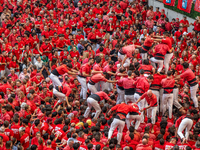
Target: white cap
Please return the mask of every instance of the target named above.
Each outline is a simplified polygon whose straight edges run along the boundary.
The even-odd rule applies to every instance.
[[[27,104],[24,102],[21,104],[21,108],[24,109],[25,109],[25,108]]]
[[[25,131],[25,127],[20,127],[19,130],[19,132],[24,131]]]

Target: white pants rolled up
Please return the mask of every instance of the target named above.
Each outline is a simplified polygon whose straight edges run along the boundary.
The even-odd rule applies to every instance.
[[[194,86],[190,86],[191,99],[192,99],[194,104],[197,109],[198,107],[198,101],[196,95],[198,87],[198,84]]]
[[[128,128],[129,130],[131,120],[136,120],[135,123],[135,129],[137,130],[140,124],[141,120],[141,115],[131,115],[128,113],[126,117],[127,130]]]
[[[146,59],[147,59],[147,53],[141,53],[142,61]]]
[[[115,104],[121,104],[119,103],[124,102],[125,92],[124,90],[119,90],[121,89],[117,88],[118,97],[117,98],[117,103]]]
[[[125,66],[125,68],[130,66],[130,60],[131,59],[127,58],[124,63],[123,66],[124,68]],[[126,55],[121,55],[118,51],[118,56],[123,62],[123,60],[125,56]]]
[[[91,94],[93,94],[97,93],[97,90],[95,85],[90,85],[92,84],[88,83],[88,88],[91,92]]]
[[[135,103],[136,102],[134,96],[135,95],[125,95],[124,97],[126,105],[129,101],[130,102]]]
[[[58,76],[55,75],[51,73],[49,77],[52,81],[54,87],[58,86],[62,86],[62,84],[59,79]]]
[[[157,106],[158,104],[157,108],[157,112],[159,112],[159,108],[160,108],[159,102],[160,94],[158,90],[153,90],[152,88],[152,93],[156,95],[157,99]]]
[[[92,98],[88,97],[87,100],[88,107],[87,108],[84,114],[84,117],[87,118],[88,118],[88,116],[92,107],[94,107],[95,111],[96,109],[95,118],[98,118],[101,112],[101,109],[98,103],[98,101]]]
[[[113,86],[112,83],[104,82],[105,81],[101,82],[102,87],[102,91],[106,89],[106,90],[111,91],[113,90]]]
[[[156,117],[157,107],[149,107],[151,108],[147,109],[147,117],[150,118],[151,116],[151,123],[154,124],[155,124],[156,120]]]
[[[188,118],[184,118],[181,122],[180,124],[177,132],[178,134],[181,139],[185,137],[186,138],[187,141],[189,137],[189,132],[193,125],[193,121],[192,120]],[[185,130],[185,136],[184,136],[182,132],[183,132],[184,128]]]
[[[172,118],[172,114],[173,100],[173,93],[169,94],[163,94],[163,100],[162,98],[163,104],[162,109],[163,111],[163,115],[166,111],[167,107],[168,104],[169,116],[170,120]]]
[[[78,76],[77,78],[79,82],[81,85],[81,89],[80,96],[82,96],[84,100],[87,98],[87,87],[86,78],[85,78]]]
[[[144,108],[145,104],[145,99],[142,99],[138,104],[138,106],[140,110]],[[134,96],[135,102],[141,97],[138,93],[135,93]],[[141,112],[141,123],[144,123],[144,112]]]
[[[173,53],[169,53],[171,54],[166,54],[164,60],[165,70],[165,74],[167,74],[167,72],[169,69],[169,65],[170,61],[173,56]]]
[[[65,100],[65,96],[66,98],[65,94],[62,93],[58,91],[54,88],[53,89],[53,94],[57,96],[56,97],[60,100],[58,100],[58,103],[64,102]]]
[[[179,89],[178,88],[174,88],[173,91],[173,104],[176,108],[180,109],[182,106],[178,101],[178,97]]]
[[[158,64],[158,72],[162,72],[161,71],[163,67],[163,62],[165,61],[161,60],[158,60],[153,57],[149,60],[151,61],[154,68],[156,68],[156,64]]]
[[[113,132],[118,126],[118,132],[117,136],[118,144],[120,144],[122,137],[122,132],[124,128],[125,124],[125,121],[123,121],[119,119],[114,118],[113,122],[111,123],[111,127],[110,127],[108,135],[108,139],[111,139],[111,137],[113,133]]]

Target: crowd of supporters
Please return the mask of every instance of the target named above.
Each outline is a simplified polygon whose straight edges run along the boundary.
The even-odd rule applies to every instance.
[[[200,150],[200,116],[199,112],[200,104],[200,16],[197,16],[195,22],[188,22],[187,17],[169,19],[165,13],[165,10],[158,7],[149,6],[147,0],[73,0],[0,0],[0,118],[0,150],[121,150]],[[190,32],[189,27],[193,28]]]

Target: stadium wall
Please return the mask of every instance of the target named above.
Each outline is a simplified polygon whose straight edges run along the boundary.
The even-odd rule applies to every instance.
[[[184,15],[174,11],[163,6],[165,5],[162,3],[162,0],[161,2],[156,0],[149,0],[148,2],[149,6],[153,6],[154,10],[155,11],[156,11],[156,7],[159,7],[161,12],[161,9],[165,9],[165,13],[167,17],[168,17],[170,21],[174,18],[179,18],[179,20],[182,20]],[[194,23],[195,20],[187,16],[187,21],[188,19],[189,23]],[[191,24],[189,28],[188,27],[188,32],[191,32],[193,28],[193,27]]]

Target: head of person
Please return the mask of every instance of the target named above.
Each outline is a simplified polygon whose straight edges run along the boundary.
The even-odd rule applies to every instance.
[[[94,59],[93,58],[89,58],[89,62],[88,60],[89,65],[92,65],[94,63]]]
[[[153,93],[151,92],[153,91],[149,90],[147,92],[148,97],[151,97]]]
[[[177,138],[175,137],[174,137],[170,139],[170,143],[174,144],[174,146],[177,142]]]
[[[172,71],[168,71],[167,74],[168,77],[171,77],[172,73]]]
[[[184,70],[188,69],[189,67],[189,63],[185,62],[182,64]]]
[[[69,147],[72,148],[73,148],[74,140],[72,139],[71,138],[68,142]]]
[[[154,79],[152,75],[150,75],[147,77],[147,81],[150,83],[153,82]]]
[[[25,134],[25,127],[20,127],[19,130],[20,137],[21,136]]]

